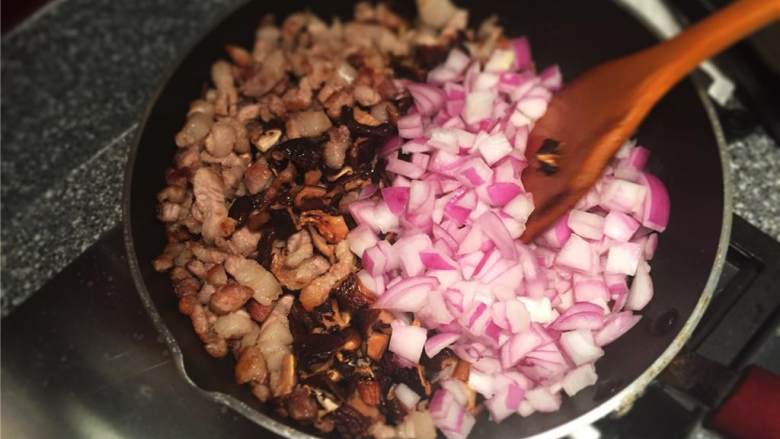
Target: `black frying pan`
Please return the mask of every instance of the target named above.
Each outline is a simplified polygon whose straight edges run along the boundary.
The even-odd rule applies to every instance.
[[[730,184],[724,170],[724,155],[717,124],[708,101],[693,81],[685,81],[672,90],[658,105],[638,131],[638,139],[653,152],[648,168],[668,185],[673,205],[668,230],[662,235],[652,268],[656,296],[644,310],[641,323],[607,348],[605,357],[596,364],[600,382],[570,398],[565,398],[560,412],[523,417],[515,416],[498,425],[488,422],[484,413],[471,437],[510,438],[532,436],[559,437],[629,404],[676,354],[698,321],[711,296],[723,262],[730,223]],[[127,166],[124,199],[124,214],[127,249],[136,285],[149,313],[168,344],[185,379],[209,397],[235,409],[264,427],[286,436],[299,437],[308,434],[271,417],[265,407],[252,396],[247,387],[234,384],[231,359],[215,360],[206,354],[187,317],[180,315],[168,276],[153,271],[151,262],[164,248],[164,227],[156,218],[156,194],[164,185],[164,169],[170,164],[175,148],[173,137],[183,124],[189,102],[198,97],[214,60],[225,56],[222,47],[228,43],[251,46],[258,18],[269,11],[280,18],[307,7],[323,17],[351,17],[352,1],[311,2],[289,0],[281,2],[252,2],[236,10],[210,32],[189,53],[167,79],[146,115]],[[526,0],[522,2],[484,0],[471,4],[472,24],[496,13],[509,35],[525,34],[530,37],[535,59],[541,67],[558,62],[566,78],[571,78],[595,64],[645,47],[657,41],[640,22],[613,3],[605,1]],[[414,13],[412,2],[399,5],[400,12]]]

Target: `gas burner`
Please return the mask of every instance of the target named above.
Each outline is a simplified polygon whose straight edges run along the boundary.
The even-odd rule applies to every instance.
[[[721,437],[702,426],[711,422],[709,410],[720,405],[742,373],[754,364],[780,374],[780,339],[776,336],[780,323],[780,297],[777,293],[777,286],[780,282],[780,244],[764,234],[738,216],[734,216],[730,244],[726,262],[713,299],[697,328],[682,352],[646,391],[625,416],[618,418],[607,418],[596,423],[593,433],[604,439],[632,438],[639,439],[664,437],[717,438]]]

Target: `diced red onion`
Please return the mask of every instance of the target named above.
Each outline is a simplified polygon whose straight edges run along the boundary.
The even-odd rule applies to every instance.
[[[478,223],[485,236],[492,240],[503,257],[511,259],[516,257],[516,251],[514,241],[501,220],[495,213],[488,211],[479,217]]]
[[[388,349],[402,358],[414,363],[418,363],[423,350],[424,344],[426,340],[427,332],[425,328],[414,326],[410,326],[394,324],[392,329],[392,333],[389,344]]]
[[[523,304],[527,311],[531,322],[540,323],[548,323],[553,321],[556,317],[552,308],[549,298],[545,297],[538,297],[534,298],[530,297],[518,297],[517,299]]]
[[[395,214],[399,214],[406,210],[406,207],[409,200],[410,190],[408,187],[387,187],[382,189],[382,196],[390,211]]]
[[[530,325],[530,316],[524,304],[518,301],[512,300],[505,302],[506,318],[508,329],[513,335],[524,331],[527,331]]]
[[[554,91],[560,90],[562,88],[563,82],[562,74],[558,65],[553,65],[548,67],[541,71],[539,75],[541,80],[542,85],[548,89]]]
[[[367,224],[361,224],[349,232],[347,239],[351,251],[358,256],[362,256],[365,250],[377,244],[378,240],[375,234]]]
[[[644,200],[642,218],[642,225],[652,230],[662,232],[666,229],[669,220],[670,206],[669,195],[665,186],[661,180],[650,174],[645,173],[640,176],[640,181],[647,190],[647,194]]]
[[[491,414],[491,417],[494,422],[499,422],[516,412],[526,392],[517,384],[512,383],[497,390],[492,398],[486,401],[485,404]]]
[[[415,103],[415,107],[420,114],[429,116],[435,114],[444,105],[445,99],[444,91],[438,87],[433,85],[421,83],[409,83],[406,87],[413,98]]]
[[[641,258],[642,249],[639,244],[628,242],[617,242],[609,248],[605,270],[607,273],[620,273],[633,276],[636,272]]]
[[[472,90],[477,91],[481,91],[485,90],[492,91],[496,89],[499,81],[499,75],[495,73],[486,71],[477,75],[472,86]],[[501,101],[500,102],[505,104],[505,102]]]
[[[594,340],[597,345],[602,346],[607,345],[621,336],[628,331],[641,320],[641,316],[633,314],[631,311],[624,311],[611,314],[605,319],[605,324],[594,336]]]
[[[404,383],[398,383],[395,387],[395,394],[398,399],[406,408],[410,410],[414,410],[421,397]]]
[[[559,342],[562,348],[575,365],[580,365],[593,362],[599,358],[604,354],[603,350],[595,343],[592,332],[587,329],[580,329],[561,333]]]
[[[387,258],[378,247],[371,247],[364,252],[362,258],[364,267],[371,275],[376,276],[380,275],[386,271]]]
[[[604,277],[605,283],[611,295],[621,295],[626,293],[629,291],[626,280],[626,276],[622,274],[616,273],[604,273]]]
[[[614,211],[610,211],[604,219],[604,234],[610,238],[621,242],[629,241],[639,227],[639,223],[629,215],[622,212]]]
[[[515,365],[521,360],[530,352],[542,343],[541,339],[534,331],[526,331],[514,335],[500,348],[500,355],[501,363],[504,368],[508,369]]]
[[[467,94],[465,100],[465,106],[462,113],[463,120],[468,124],[475,124],[490,117],[492,113],[493,103],[496,97],[495,93],[487,90],[481,91],[474,91]]]
[[[604,325],[603,320],[602,313],[590,312],[583,312],[570,315],[560,316],[550,327],[553,329],[561,331],[567,331],[579,329],[598,330]]]
[[[578,210],[573,210],[569,212],[567,225],[569,229],[581,237],[594,240],[600,240],[605,232],[605,218],[596,214]]]
[[[384,201],[380,200],[368,214],[369,216],[365,220],[367,223],[380,232],[385,233],[396,231],[399,224],[398,216],[392,213],[387,205]]]
[[[510,45],[515,53],[515,59],[514,70],[524,70],[532,66],[532,60],[530,44],[526,37],[518,37],[520,38],[515,38],[510,41]]]
[[[600,205],[606,209],[629,213],[645,202],[646,190],[644,186],[624,180],[618,179],[614,179],[607,183],[601,195]]]
[[[632,280],[631,287],[626,304],[626,308],[636,311],[642,310],[649,302],[653,296],[653,284],[646,263],[640,263],[636,271],[636,274]]]
[[[539,238],[547,245],[554,248],[560,248],[564,246],[571,236],[572,231],[569,225],[569,219],[568,221],[569,213],[559,218],[553,226],[552,226]]]
[[[450,258],[445,255],[440,254],[435,252],[425,251],[420,253],[420,258],[422,262],[427,268],[435,270],[455,270],[457,263]]]
[[[491,53],[484,68],[458,49],[451,50],[446,62],[430,71],[427,84],[395,81],[413,95],[414,107],[398,121],[399,135],[388,140],[379,152],[393,178],[391,186],[368,186],[348,208],[358,227],[348,235],[351,250],[362,257],[363,268],[356,275],[364,287],[378,295],[374,307],[391,310],[396,318],[389,348],[407,368],[419,361],[423,348],[429,359],[448,347],[471,365],[469,387],[482,394],[493,419],[499,421],[516,412],[524,416],[559,409],[561,389],[571,396],[596,381],[594,362],[603,355],[602,347],[625,333],[641,318],[633,313],[644,308],[652,297],[653,287],[646,261],[651,259],[657,244],[657,233],[668,225],[669,207],[667,190],[656,178],[643,172],[650,152],[631,141],[624,144],[599,181],[572,210],[529,246],[518,241],[534,208],[532,193],[526,193],[520,177],[528,164],[524,155],[530,130],[546,110],[554,92],[562,87],[562,74],[556,65],[535,73],[527,39],[518,38]],[[428,407],[435,424],[450,439],[465,439],[476,420],[464,407],[470,402],[464,382],[449,379],[446,370]],[[397,397],[408,407],[414,407],[421,397],[403,384],[396,387]],[[376,237],[388,232],[394,244]],[[436,334],[427,340],[427,328]],[[413,318],[423,326],[410,325]],[[629,288],[627,276],[634,276]]]
[[[569,396],[573,396],[581,390],[596,383],[598,377],[593,364],[587,363],[569,371],[565,376],[562,382],[562,387]]]
[[[413,114],[408,114],[398,119],[397,124],[400,136],[404,138],[411,139],[422,136],[424,132],[422,117],[420,113],[415,113]]]
[[[427,143],[435,148],[451,154],[457,154],[459,151],[458,139],[456,134],[448,129],[443,128],[439,129],[435,129],[431,131],[431,137]]]
[[[356,275],[361,284],[366,288],[373,293],[378,296],[383,294],[385,289],[384,276],[373,276],[365,270],[360,270]]]
[[[414,164],[400,159],[396,157],[389,157],[386,169],[387,171],[413,179],[421,178],[425,174],[425,169]]]
[[[560,394],[556,392],[551,392],[548,388],[540,386],[526,392],[525,397],[529,404],[535,411],[542,412],[553,412],[559,410],[561,403]]]
[[[520,194],[512,199],[504,206],[503,211],[505,212],[515,219],[521,221],[525,222],[533,211],[534,207],[531,194]]]
[[[610,299],[610,294],[605,283],[601,280],[596,278],[586,279],[575,281],[573,286],[574,296],[577,301],[586,302],[593,302],[597,300],[601,300],[606,301]]]
[[[432,243],[429,237],[424,233],[417,233],[417,234],[405,236],[399,239],[392,247],[397,251],[401,268],[406,276],[416,276],[423,272],[424,266],[419,256],[420,252],[431,247]]]
[[[478,135],[476,142],[475,141],[478,150],[487,164],[492,165],[496,163],[512,151],[513,147],[502,133],[490,135],[480,138]]]
[[[447,68],[456,72],[460,74],[467,68],[471,61],[468,55],[462,51],[456,48],[451,50],[444,64]]]
[[[648,235],[643,248],[643,255],[644,259],[648,261],[653,259],[658,243],[658,233],[653,233]]]
[[[440,333],[429,338],[425,344],[425,349],[426,355],[430,358],[432,358],[444,349],[451,345],[460,338],[460,334],[454,333]]]
[[[576,271],[586,272],[590,270],[592,263],[591,245],[577,235],[572,235],[566,242],[557,255],[555,265],[563,267]]]
[[[433,69],[428,73],[427,78],[427,82],[434,84],[442,84],[451,81],[455,80],[459,77],[459,73],[442,65]]]
[[[467,383],[471,389],[481,394],[486,398],[492,397],[494,393],[494,375],[483,373],[477,370],[471,369],[469,375]]]
[[[491,180],[493,173],[492,169],[481,159],[477,157],[475,157],[465,162],[458,170],[458,173],[455,177],[465,185],[470,187],[479,186]]]
[[[542,116],[546,111],[550,99],[542,96],[535,96],[527,94],[519,100],[518,100],[514,115],[521,114],[530,120],[534,121]]]

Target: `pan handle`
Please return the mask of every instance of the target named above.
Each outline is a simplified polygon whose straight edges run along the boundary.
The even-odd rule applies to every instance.
[[[738,439],[759,439],[780,438],[780,376],[758,366],[749,366],[735,388],[720,406],[708,418],[704,425],[728,437]]]
[[[712,410],[705,420],[704,425],[730,438],[739,439],[780,439],[780,376],[759,366],[752,365],[738,372],[694,353],[685,352],[678,355],[659,376],[659,381],[691,397],[700,404]]]

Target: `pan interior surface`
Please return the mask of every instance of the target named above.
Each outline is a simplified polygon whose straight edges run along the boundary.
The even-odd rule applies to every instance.
[[[643,312],[643,320],[621,339],[606,347],[606,355],[596,364],[600,382],[563,401],[560,411],[553,413],[539,413],[526,418],[514,416],[500,424],[491,423],[484,412],[471,437],[512,438],[532,436],[560,426],[589,413],[636,380],[668,348],[693,311],[707,283],[717,254],[724,209],[723,177],[718,145],[711,123],[692,82],[686,80],[671,91],[652,112],[636,134],[641,144],[653,152],[647,168],[667,184],[673,206],[668,230],[661,235],[651,271],[656,295]],[[224,394],[216,398],[263,425],[290,436],[300,435],[294,429],[277,429],[266,415],[272,412],[254,399],[247,387],[233,383],[232,359],[215,360],[206,354],[187,317],[178,313],[177,301],[167,276],[153,271],[151,262],[164,248],[164,227],[156,218],[156,193],[164,187],[164,170],[170,164],[176,147],[172,139],[183,123],[190,102],[199,96],[214,61],[224,57],[224,44],[238,44],[251,48],[256,25],[266,12],[281,18],[298,10],[309,9],[326,19],[335,16],[350,17],[353,4],[345,1],[307,2],[293,0],[284,2],[251,2],[239,8],[195,46],[169,78],[147,115],[128,168],[124,211],[131,265],[141,296],[172,348],[181,352],[186,377],[203,390]],[[652,45],[656,40],[637,20],[611,2],[575,2],[559,0],[485,1],[471,5],[471,26],[494,14],[510,36],[528,35],[535,59],[539,68],[558,62],[566,80],[602,61]],[[412,2],[398,4],[400,12],[413,13]]]

